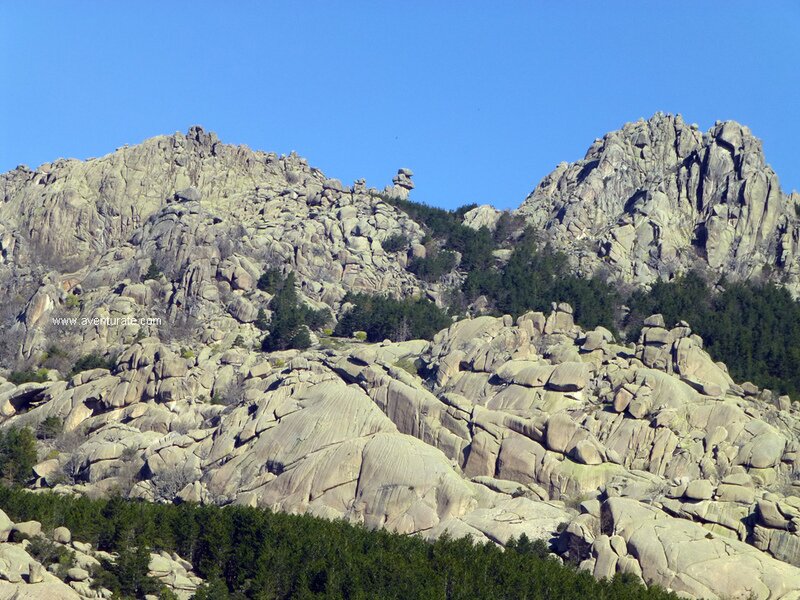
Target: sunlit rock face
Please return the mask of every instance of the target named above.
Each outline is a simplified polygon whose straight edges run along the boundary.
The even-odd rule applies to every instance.
[[[693,597],[797,598],[800,570],[800,412],[788,399],[731,378],[725,365],[713,361],[689,323],[666,323],[659,314],[647,318],[638,341],[622,346],[607,329],[581,330],[568,304],[554,304],[548,313],[462,318],[429,340],[369,343],[318,334],[307,351],[261,352],[259,321],[272,296],[256,283],[269,266],[296,273],[302,303],[340,313],[346,292],[443,298],[444,284],[422,282],[406,269],[409,260],[426,255],[423,227],[387,201],[387,194],[404,198],[413,187],[411,170],[401,169],[384,192],[327,178],[296,155],[279,156],[224,144],[198,127],[184,135],[162,136],[91,161],[66,160],[2,175],[3,202],[0,206],[0,268],[2,368],[66,349],[77,357],[94,351],[114,359],[72,375],[70,363],[44,380],[17,385],[0,376],[0,428],[31,426],[56,417],[65,431],[44,445],[33,486],[100,495],[113,492],[157,502],[235,503],[333,518],[433,539],[445,533],[504,544],[511,536],[549,539],[555,552],[601,578],[625,572]],[[778,277],[793,291],[797,288],[795,202],[784,195],[747,128],[723,122],[704,135],[677,117],[659,115],[598,139],[582,162],[557,167],[517,211],[586,272],[599,271],[640,286],[694,267],[738,278]],[[40,577],[22,548],[3,543],[0,552],[10,568],[0,573],[0,592],[27,594],[32,584],[69,598],[56,581]],[[155,554],[150,569],[161,577],[197,586],[189,564]],[[466,226],[493,229],[508,219],[487,205],[465,213]],[[402,250],[383,250],[389,237],[404,239]],[[53,319],[76,318],[78,325],[57,324]]]
[[[182,357],[178,346],[147,337],[130,346],[111,369],[88,370],[66,381],[2,386],[4,426],[35,425],[48,417],[60,417],[73,444],[36,466],[37,486],[99,494],[120,488],[129,496],[155,501],[181,500],[222,504],[235,503],[346,520],[372,527],[433,538],[444,533],[500,543],[520,534],[553,540],[556,551],[602,578],[621,571],[700,599],[747,588],[759,598],[790,598],[800,581],[798,553],[800,514],[800,413],[794,405],[748,383],[738,384],[703,349],[703,342],[685,322],[669,327],[659,315],[647,319],[638,343],[622,346],[603,328],[585,332],[573,323],[571,307],[561,303],[548,314],[530,312],[518,318],[485,316],[458,321],[431,341],[371,344],[343,341],[335,348],[265,354],[238,348],[200,350],[196,357]]]
[[[782,193],[777,176],[766,163],[760,143],[747,128],[733,121],[719,122],[705,134],[676,116],[658,114],[648,120],[632,123],[593,142],[584,159],[570,164],[562,163],[536,187],[518,210],[532,224],[547,231],[552,242],[568,252],[582,271],[591,272],[602,269],[627,282],[645,284],[694,268],[709,269],[734,279],[768,276],[784,282],[796,295],[798,291],[798,221],[795,211],[796,200]]]

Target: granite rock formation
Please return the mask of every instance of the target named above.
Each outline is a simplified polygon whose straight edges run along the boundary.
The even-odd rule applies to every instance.
[[[795,208],[800,197],[782,193],[776,173],[766,164],[761,145],[748,128],[732,121],[718,122],[706,134],[677,116],[658,114],[650,119],[628,124],[593,143],[582,160],[570,164],[562,163],[541,182],[518,209],[530,223],[549,232],[552,242],[569,253],[581,270],[592,273],[602,267],[621,280],[642,285],[695,268],[705,269],[737,279],[772,277],[785,283],[796,295],[800,289],[798,248],[800,232]]]
[[[459,321],[430,341],[372,344],[353,341],[340,347],[260,355],[235,348],[202,351],[189,360],[153,337],[138,341],[120,356],[114,368],[83,372],[66,381],[1,386],[6,424],[34,426],[51,415],[62,419],[73,445],[35,467],[38,485],[71,492],[103,493],[118,488],[130,496],[159,501],[182,500],[253,505],[330,517],[432,538],[446,531],[502,543],[512,535],[554,539],[557,551],[602,578],[621,570],[695,597],[717,598],[744,588],[759,598],[790,598],[800,587],[800,413],[796,406],[748,383],[738,384],[702,350],[702,340],[683,322],[668,329],[658,315],[649,319],[638,344],[619,346],[607,330],[583,331],[574,324],[570,307],[560,304],[549,314],[527,313],[516,320],[486,316]],[[720,568],[694,568],[706,562]],[[740,579],[721,577],[735,571]]]
[[[444,284],[422,282],[406,269],[410,259],[424,255],[425,229],[387,199],[406,196],[413,187],[411,170],[401,168],[385,191],[327,178],[296,155],[280,156],[222,144],[213,134],[194,127],[185,135],[162,136],[90,161],[61,160],[32,170],[22,167],[1,176],[0,232],[3,368],[10,370],[58,347],[114,355],[110,364],[76,373],[51,371],[46,381],[15,384],[0,376],[0,427],[31,426],[57,417],[65,431],[42,446],[32,485],[67,493],[121,493],[146,500],[241,504],[334,518],[432,539],[445,533],[504,544],[512,535],[549,539],[556,554],[603,578],[622,571],[695,598],[800,599],[800,411],[790,400],[747,382],[734,382],[724,365],[713,361],[688,323],[667,323],[657,314],[646,320],[639,341],[622,346],[607,329],[581,330],[566,303],[516,317],[483,315],[456,321],[432,340],[368,343],[318,333],[308,351],[260,352],[256,319],[271,297],[256,284],[266,267],[296,272],[302,302],[339,314],[347,291],[442,299]],[[695,267],[738,278],[776,277],[796,292],[798,268],[796,198],[784,195],[750,131],[734,122],[719,123],[705,135],[676,117],[659,115],[598,139],[581,162],[557,167],[516,211],[588,273],[603,269],[623,282],[641,286]],[[83,578],[64,583],[42,574],[21,543],[0,543],[0,597],[77,596],[89,587]],[[178,556],[155,556],[150,568],[181,595],[199,583]],[[465,212],[465,226],[496,228],[502,213],[486,205]],[[390,236],[408,245],[391,253],[381,246]],[[0,533],[16,526],[0,515]]]

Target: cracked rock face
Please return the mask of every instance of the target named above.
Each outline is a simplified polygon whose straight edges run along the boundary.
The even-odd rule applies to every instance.
[[[798,598],[800,563],[800,412],[791,402],[746,382],[735,382],[686,323],[666,323],[658,314],[647,319],[638,343],[622,346],[607,329],[581,331],[566,303],[544,313],[459,320],[430,341],[372,344],[333,338],[315,339],[311,349],[267,354],[253,349],[263,334],[254,323],[271,296],[256,285],[267,265],[296,272],[303,302],[337,311],[347,291],[440,297],[443,290],[408,273],[406,251],[387,253],[380,244],[390,236],[404,235],[412,255],[424,256],[423,228],[360,181],[345,187],[293,155],[285,157],[222,144],[213,135],[194,127],[185,135],[163,136],[91,161],[64,161],[2,174],[0,213],[0,292],[4,297],[2,339],[17,358],[35,357],[55,343],[80,353],[112,351],[116,359],[107,367],[18,386],[0,377],[0,427],[36,426],[50,416],[62,419],[65,432],[34,469],[36,487],[100,494],[113,490],[148,500],[235,503],[333,518],[433,539],[445,533],[504,544],[511,536],[549,539],[560,556],[603,578],[622,571],[693,597]],[[584,272],[607,267],[622,280],[642,284],[697,266],[744,278],[772,270],[797,288],[795,199],[786,199],[748,129],[723,122],[704,135],[676,117],[658,116],[598,139],[582,162],[557,167],[518,211],[566,250]],[[32,592],[10,565],[28,563],[13,544],[0,544],[0,596]],[[165,581],[198,583],[177,557],[154,556],[150,570]],[[466,226],[493,229],[501,213],[482,205],[465,213]],[[401,169],[386,192],[403,197],[413,188],[411,170]],[[44,579],[34,585],[67,587],[78,595],[89,586],[78,572],[70,585]],[[100,318],[83,327],[55,327],[51,318]],[[159,317],[162,323],[121,323],[128,317]]]
[[[14,323],[11,332],[23,358],[43,350],[61,331],[44,331],[53,317],[98,317],[111,319],[145,315],[164,317],[171,322],[197,322],[196,331],[183,331],[180,335],[208,340],[255,321],[257,311],[253,301],[269,299],[255,285],[266,264],[296,273],[304,298],[313,305],[332,307],[335,312],[346,292],[386,293],[399,296],[423,292],[418,279],[406,270],[407,254],[384,252],[380,242],[399,234],[417,245],[424,235],[420,226],[360,182],[350,187],[328,178],[295,155],[283,156],[222,144],[214,135],[194,126],[186,135],[161,136],[89,161],[60,160],[31,171],[24,166],[0,176],[4,202],[0,203],[0,292],[11,301],[3,305],[3,326]],[[125,345],[138,336],[154,333],[154,328],[100,326],[68,332],[65,343],[90,349]],[[407,192],[413,186],[410,169],[400,169],[395,186]],[[152,263],[159,275],[142,281]]]
[[[642,285],[695,268],[708,269],[735,279],[766,275],[785,282],[795,295],[800,291],[798,248],[800,233],[795,208],[797,199],[782,193],[777,176],[766,163],[760,143],[747,128],[733,121],[719,122],[704,134],[678,116],[658,114],[647,121],[632,122],[594,142],[583,159],[572,164],[562,163],[536,187],[518,210],[532,224],[548,231],[553,242],[571,255],[583,272],[594,272],[602,266],[623,281]]]
[[[242,504],[348,520],[368,526],[433,538],[444,533],[500,543],[520,534],[553,540],[558,554],[603,578],[622,571],[693,597],[719,598],[744,589],[761,599],[792,598],[800,583],[800,412],[763,389],[737,383],[702,350],[702,340],[683,322],[669,329],[659,316],[648,318],[637,345],[619,346],[607,330],[583,331],[573,323],[571,307],[561,304],[548,314],[528,313],[516,319],[484,316],[457,322],[430,341],[372,344],[350,342],[338,348],[263,354],[221,347],[188,360],[154,337],[141,340],[120,356],[115,367],[84,372],[67,381],[18,386],[4,384],[8,425],[35,425],[49,416],[59,416],[74,435],[74,445],[36,466],[37,486],[95,493],[122,488],[129,496],[158,501],[182,500]],[[215,390],[226,390],[224,403],[210,402]]]

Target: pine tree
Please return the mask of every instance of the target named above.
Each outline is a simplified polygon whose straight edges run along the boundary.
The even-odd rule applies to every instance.
[[[266,311],[262,308],[259,308],[256,319],[254,323],[257,328],[262,331],[267,331],[269,328],[269,321],[266,315]]]
[[[299,302],[296,287],[296,280],[294,272],[290,272],[271,300],[269,306],[272,313],[272,318],[269,324],[269,333],[262,341],[262,349],[269,352],[290,349],[304,349],[310,347],[310,336],[307,328],[304,323],[304,311]]]
[[[20,484],[26,483],[32,476],[32,470],[37,461],[37,456],[35,436],[29,428],[18,429],[13,427],[5,432],[0,432],[0,477],[4,482]]]
[[[153,279],[159,279],[162,275],[162,271],[158,267],[154,261],[151,261],[145,274],[142,279],[142,281],[145,281]]]

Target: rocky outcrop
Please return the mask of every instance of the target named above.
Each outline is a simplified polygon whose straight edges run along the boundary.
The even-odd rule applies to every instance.
[[[405,269],[410,258],[425,256],[423,228],[386,201],[387,195],[405,198],[413,187],[411,170],[401,169],[385,192],[328,178],[295,155],[280,156],[222,144],[213,135],[194,127],[185,135],[163,136],[91,161],[58,161],[33,171],[21,168],[1,176],[4,201],[0,206],[0,291],[5,299],[2,340],[19,361],[66,348],[81,355],[94,351],[115,356],[105,367],[62,376],[54,369],[44,382],[16,385],[0,377],[0,427],[37,426],[49,417],[61,420],[65,433],[45,446],[32,474],[34,487],[99,494],[115,490],[146,500],[238,504],[323,516],[433,539],[445,533],[502,544],[520,534],[552,541],[554,551],[600,578],[626,572],[693,597],[797,598],[800,574],[800,412],[789,399],[731,378],[725,366],[712,360],[688,323],[666,323],[659,314],[646,319],[639,341],[622,346],[604,327],[586,332],[575,324],[571,306],[555,303],[549,313],[463,318],[430,341],[370,344],[319,334],[306,352],[261,353],[256,322],[272,297],[256,283],[268,266],[296,272],[303,303],[338,310],[347,291],[443,297],[441,286],[421,282]],[[597,140],[583,162],[560,167],[540,184],[518,212],[589,272],[607,266],[620,280],[644,285],[695,266],[741,278],[778,273],[794,292],[797,285],[795,200],[786,199],[748,129],[723,122],[704,135],[677,117],[658,115]],[[23,597],[37,586],[57,598],[84,593],[94,553],[64,531],[44,532],[86,556],[67,582],[42,576],[22,544],[4,542],[16,532],[38,536],[37,523],[12,523],[0,513],[0,597]],[[199,582],[179,556],[152,555],[151,572],[184,598]],[[464,224],[475,229],[509,229],[510,218],[485,205],[465,212]],[[399,235],[408,248],[387,253],[381,243]]]
[[[43,533],[41,524],[35,521],[13,524],[4,512],[0,509],[0,528],[10,528],[10,532],[17,535],[17,541],[3,540],[0,544],[0,598],[10,600],[51,598],[56,599],[111,598],[113,594],[111,590],[94,585],[93,576],[94,570],[101,565],[102,560],[115,561],[116,555],[94,549],[90,544],[72,539],[70,531],[62,526],[47,534]],[[191,564],[176,555],[163,552],[151,554],[148,575],[159,580],[181,600],[189,600],[203,581],[193,573]],[[65,549],[71,554],[69,564],[43,563],[29,553],[31,542],[39,538],[52,544],[55,550]]]
[[[255,287],[259,276],[268,266],[296,272],[303,296],[310,304],[337,308],[346,292],[388,293],[398,296],[422,292],[419,280],[405,269],[406,256],[384,252],[381,242],[397,234],[418,245],[424,235],[420,226],[360,181],[349,187],[327,177],[295,155],[283,156],[222,144],[213,133],[194,127],[185,135],[161,136],[89,161],[60,160],[31,171],[23,167],[0,176],[5,201],[0,206],[0,239],[4,240],[0,265],[0,292],[12,301],[5,307],[13,326],[5,335],[14,337],[23,358],[44,350],[56,338],[62,338],[64,345],[107,349],[156,332],[152,325],[107,326],[108,320],[146,317],[181,324],[180,338],[205,340],[224,331],[247,337],[258,311],[270,298]],[[413,186],[411,170],[399,169],[393,191],[404,197]],[[65,325],[52,319],[89,319],[92,325]],[[152,264],[159,275],[142,281]],[[205,331],[194,323],[207,323]]]
[[[459,321],[429,342],[365,344],[340,340],[338,346],[265,355],[231,347],[201,349],[191,360],[154,338],[141,339],[119,358],[115,369],[87,371],[67,381],[36,384],[23,404],[11,404],[9,424],[34,426],[48,416],[59,416],[77,443],[36,467],[39,486],[96,493],[115,488],[147,500],[236,503],[335,518],[432,538],[445,532],[503,543],[513,535],[558,540],[557,551],[601,577],[624,571],[696,597],[722,597],[745,580],[756,598],[790,598],[800,570],[797,559],[800,492],[800,411],[765,390],[732,381],[723,365],[712,362],[686,322],[669,327],[658,314],[647,319],[638,343],[622,346],[603,328],[585,332],[575,325],[571,308],[561,303],[548,314],[530,312],[518,318],[485,316]],[[693,563],[713,562],[714,569],[691,569],[676,549],[690,547]],[[652,553],[666,554],[665,564],[653,563]],[[738,576],[724,582],[714,579],[734,570]],[[628,512],[639,525],[625,526]],[[669,536],[652,524],[663,521]]]
[[[534,189],[518,211],[533,225],[547,230],[553,243],[570,253],[579,269],[589,273],[603,267],[622,280],[643,285],[696,267],[733,278],[772,277],[785,283],[796,295],[800,289],[798,247],[800,238],[794,200],[781,191],[778,178],[765,161],[761,145],[748,128],[732,121],[718,122],[705,134],[694,125],[686,124],[680,116],[658,114],[648,120],[631,123],[594,141],[583,159],[572,164],[562,163]]]
[[[761,552],[744,542],[711,532],[705,527],[690,520],[674,518],[655,506],[628,497],[613,497],[585,508],[580,517],[571,523],[560,541],[564,551],[599,578],[609,577],[618,572],[629,573],[689,597],[702,598],[743,598],[782,599],[796,598],[800,587],[800,571]]]
[[[414,188],[414,184],[411,179],[413,175],[413,170],[406,168],[400,168],[397,173],[397,174],[392,180],[393,185],[384,190],[385,193],[402,199],[407,199],[409,192]]]

